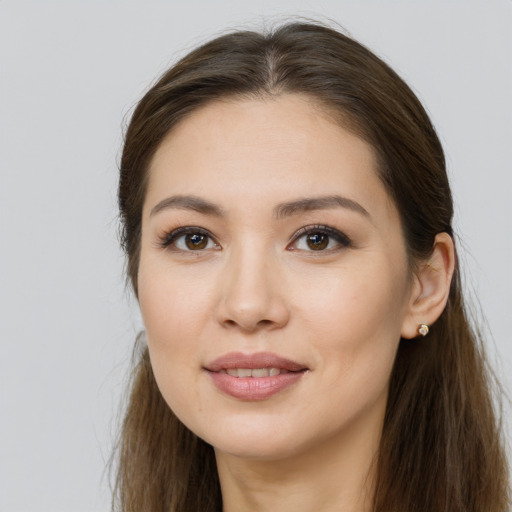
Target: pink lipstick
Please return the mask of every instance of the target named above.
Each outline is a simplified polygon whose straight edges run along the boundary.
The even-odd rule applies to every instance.
[[[283,358],[271,353],[257,353],[253,354],[229,353],[209,363],[205,368],[216,386],[220,391],[237,399],[253,401],[266,399],[282,391],[300,380],[308,369],[306,366],[289,359]]]

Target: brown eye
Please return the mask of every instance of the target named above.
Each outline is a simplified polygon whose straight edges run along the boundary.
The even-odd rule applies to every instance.
[[[324,249],[328,246],[329,242],[329,236],[325,234],[321,233],[312,233],[308,235],[306,240],[307,244],[310,249],[315,251]]]
[[[221,249],[219,245],[209,233],[200,228],[189,226],[181,227],[168,233],[162,240],[161,247],[168,248],[173,251],[194,252],[216,249],[215,250]]]
[[[306,226],[297,231],[293,237],[293,241],[288,247],[289,250],[298,250],[308,252],[322,252],[331,253],[337,250],[341,250],[352,246],[352,242],[345,234],[338,230],[325,225],[315,225],[313,226]]]
[[[185,243],[188,249],[193,250],[200,250],[206,248],[208,244],[208,240],[209,240],[207,236],[199,233],[194,233],[192,234],[187,234],[185,237]]]

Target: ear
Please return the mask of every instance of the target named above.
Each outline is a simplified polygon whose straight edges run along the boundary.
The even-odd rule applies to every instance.
[[[411,339],[419,336],[418,329],[421,324],[432,325],[439,317],[445,308],[449,294],[451,282],[455,266],[455,249],[452,237],[446,233],[440,233],[435,237],[433,251],[428,260],[420,262],[419,267],[414,276],[409,303],[404,317],[401,334],[403,338]]]

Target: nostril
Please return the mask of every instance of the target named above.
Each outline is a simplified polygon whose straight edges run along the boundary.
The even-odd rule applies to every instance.
[[[228,328],[236,328],[241,329],[245,331],[254,331],[262,329],[269,329],[279,324],[271,320],[267,319],[263,319],[256,322],[249,321],[251,319],[237,319],[239,320],[231,319],[225,319],[223,322],[224,326]]]

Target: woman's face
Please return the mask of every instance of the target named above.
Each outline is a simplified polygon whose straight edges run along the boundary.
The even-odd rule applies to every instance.
[[[265,459],[285,458],[329,441],[348,439],[354,430],[372,435],[382,428],[389,378],[411,296],[406,252],[398,214],[376,173],[376,158],[369,144],[333,123],[307,97],[284,95],[271,100],[242,99],[212,103],[192,113],[165,138],[152,162],[143,218],[141,255],[138,282],[140,303],[155,377],[165,400],[185,425],[221,453]]]

